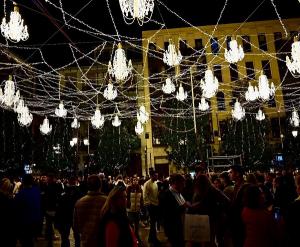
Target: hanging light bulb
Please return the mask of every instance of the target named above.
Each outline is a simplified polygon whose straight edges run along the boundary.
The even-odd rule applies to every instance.
[[[71,128],[76,129],[80,128],[80,123],[76,117],[75,117],[72,123],[71,124]]]
[[[44,120],[43,119],[43,123],[44,124],[40,125],[40,130],[43,135],[48,135],[52,130],[52,125],[49,124],[49,121],[46,116]]]
[[[121,121],[120,121],[118,116],[116,113],[112,122],[112,125],[115,127],[119,127],[121,125]]]
[[[200,111],[206,111],[210,108],[209,107],[208,101],[207,103],[204,97],[202,97],[201,100],[201,102],[200,102],[198,107]]]
[[[293,130],[292,133],[293,137],[296,138],[298,134],[298,131],[297,130]]]
[[[164,63],[168,65],[169,66],[175,66],[179,65],[182,59],[182,57],[179,48],[177,53],[176,50],[175,46],[172,42],[170,39],[170,41],[167,49],[164,53],[163,59]]]
[[[259,121],[261,121],[265,119],[265,114],[261,111],[263,110],[259,109],[257,114],[256,115],[256,119]]]
[[[237,99],[234,105],[234,109],[232,111],[232,115],[233,119],[237,121],[242,120],[244,119],[245,115],[245,109],[243,108],[238,100]]]
[[[178,89],[178,92],[176,94],[176,99],[180,101],[184,101],[187,97],[187,93],[188,92],[184,91],[184,89],[182,85],[181,83]]]
[[[64,105],[62,101],[59,103],[58,109],[57,107],[55,110],[55,114],[59,117],[66,117],[67,115],[67,111],[64,107]]]
[[[31,125],[33,118],[32,114],[29,111],[28,107],[26,106],[25,105],[19,114],[18,112],[18,121],[20,125],[20,126],[25,127],[27,127]]]
[[[258,89],[255,85],[255,87],[251,85],[251,82],[249,82],[249,84],[247,92],[245,93],[245,97],[247,101],[254,101],[258,99],[259,95]]]
[[[1,34],[7,39],[11,41],[16,43],[22,40],[22,41],[26,41],[29,37],[28,31],[27,29],[27,25],[24,26],[24,22],[20,14],[19,15],[19,10],[18,6],[14,3],[14,10],[10,15],[10,19],[8,23],[6,22],[6,18],[5,16],[2,20],[1,27]]]
[[[273,81],[270,86],[269,83],[267,76],[263,74],[263,71],[259,77],[258,90],[259,94],[259,98],[265,101],[268,100],[269,100],[269,98],[275,95],[275,87]]]
[[[298,112],[297,112],[295,108],[294,107],[294,111],[293,109],[292,115],[290,119],[290,124],[294,127],[299,127],[299,122],[300,124],[299,117]]]
[[[12,81],[12,76],[10,75],[8,80],[5,81],[4,91],[4,95],[2,92],[2,97],[1,103],[3,103],[7,106],[10,107],[17,104],[20,98],[20,93],[19,91],[15,92],[15,84],[13,80]]]
[[[78,143],[78,139],[79,138],[75,137],[73,138],[72,139],[73,143],[76,144]]]
[[[104,124],[105,118],[104,120],[104,116],[102,116],[100,111],[98,107],[97,107],[94,114],[91,119],[91,121],[93,128],[98,129],[102,128]]]
[[[89,145],[89,139],[87,138],[86,137],[83,141],[84,145],[87,146]]]
[[[236,63],[244,58],[244,53],[243,49],[241,45],[238,46],[237,40],[233,39],[229,42],[229,50],[225,49],[225,55],[224,53],[225,59],[226,61],[230,63]]]
[[[294,41],[292,45],[291,52],[291,57],[290,59],[287,55],[286,58],[286,63],[287,67],[293,76],[296,77],[300,75],[300,43],[297,39],[297,37],[294,37]]]
[[[219,84],[218,80],[213,74],[212,70],[208,69],[205,72],[204,80],[202,79],[201,78],[200,86],[203,91],[203,97],[208,98],[210,98],[214,96],[218,90]]]
[[[104,97],[108,100],[114,100],[117,96],[117,90],[115,89],[114,88],[112,83],[110,81],[107,87],[104,91]]]
[[[70,142],[70,145],[72,148],[75,144],[72,139]]]
[[[135,127],[135,130],[136,134],[141,135],[143,133],[144,129],[141,122],[139,121],[137,121],[137,123]]]
[[[112,64],[110,60],[108,66],[108,73],[118,81],[123,81],[128,78],[131,73],[132,73],[132,69],[133,69],[131,60],[128,61],[128,66],[127,64],[127,60],[125,55],[125,51],[122,48],[122,47],[121,43],[119,43],[113,59],[113,63]]]
[[[137,116],[138,122],[141,122],[142,124],[146,123],[149,119],[149,114],[146,110],[144,105],[142,105],[142,107],[141,105],[138,113],[137,111]]]
[[[132,24],[136,18],[136,21],[137,19],[139,25],[142,26],[144,22],[145,23],[149,22],[153,13],[154,5],[154,0],[119,0],[120,7],[123,15],[124,21],[128,24]]]
[[[169,77],[168,79],[167,77],[166,82],[162,87],[163,92],[167,94],[171,94],[171,93],[175,92],[176,89],[174,84]]]

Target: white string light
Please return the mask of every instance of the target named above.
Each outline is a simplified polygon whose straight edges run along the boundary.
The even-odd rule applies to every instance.
[[[67,115],[67,111],[64,107],[64,105],[62,101],[59,103],[58,109],[57,107],[55,110],[55,115],[59,117],[66,117]]]
[[[232,111],[232,116],[234,120],[239,121],[244,119],[245,117],[245,109],[243,108],[238,100],[237,99],[234,105],[234,109]]]
[[[162,87],[163,92],[167,94],[171,94],[171,93],[175,92],[176,89],[174,84],[171,80],[170,78],[167,78],[165,83]]]
[[[185,89],[183,87],[181,83],[178,89],[178,92],[176,94],[176,99],[180,101],[185,101],[183,100],[187,99],[187,92],[183,90]]]
[[[72,120],[74,121],[71,123],[71,128],[76,129],[80,128],[80,123],[76,117]]]
[[[198,107],[200,111],[206,111],[210,108],[209,107],[208,101],[207,103],[204,97],[202,97],[201,100],[201,102],[200,102]]]
[[[295,36],[292,46],[291,51],[291,57],[290,59],[287,55],[286,58],[286,63],[287,67],[294,77],[298,77],[300,74],[300,40],[299,42]]]
[[[97,107],[94,114],[91,119],[91,121],[93,128],[98,129],[102,128],[104,124],[105,119],[103,118],[105,117],[101,115],[101,111],[100,113],[99,107]]]
[[[240,61],[244,58],[244,53],[243,49],[241,45],[238,46],[237,40],[233,39],[229,42],[229,50],[225,49],[225,53],[224,55],[227,62],[232,63],[236,63]]]
[[[163,58],[164,63],[168,65],[169,66],[175,66],[179,65],[182,59],[182,56],[179,49],[177,53],[175,45],[172,43],[171,39],[170,41],[167,49],[164,53]]]
[[[261,121],[265,119],[265,114],[261,111],[263,110],[259,109],[257,114],[256,115],[256,119],[259,121]]]
[[[40,125],[40,131],[43,135],[47,135],[51,133],[52,129],[52,125],[49,124],[49,121],[47,117],[45,117],[43,121],[43,123],[44,124]]]
[[[149,119],[149,114],[146,110],[144,105],[142,105],[141,107],[140,105],[139,112],[137,112],[137,116],[138,122],[141,122],[142,124],[146,123]]]
[[[117,96],[117,90],[115,89],[114,88],[112,83],[110,81],[107,87],[104,91],[103,97],[104,96],[107,100],[111,100],[111,101],[115,99]]]
[[[137,121],[137,123],[135,127],[135,131],[137,135],[141,135],[143,133],[144,129],[141,122],[139,121]]]
[[[208,69],[205,72],[205,74],[204,79],[201,79],[200,86],[203,92],[203,97],[208,98],[208,99],[214,96],[218,90],[219,84],[218,80],[213,74],[212,70]]]
[[[118,116],[116,113],[112,122],[112,125],[115,127],[119,127],[121,125],[121,121],[120,121]]]

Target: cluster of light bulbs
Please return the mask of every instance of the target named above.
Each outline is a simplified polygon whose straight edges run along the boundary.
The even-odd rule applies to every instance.
[[[142,134],[144,130],[143,125],[144,124],[149,120],[149,114],[146,110],[145,106],[143,104],[141,107],[140,105],[139,111],[137,113],[137,123],[135,127],[135,130],[136,134],[140,135]]]

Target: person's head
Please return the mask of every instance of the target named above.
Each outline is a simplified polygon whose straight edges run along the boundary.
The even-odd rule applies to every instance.
[[[7,196],[11,195],[11,194],[13,190],[13,185],[8,178],[3,178],[0,182],[0,192],[5,195]]]
[[[29,187],[33,185],[34,183],[34,179],[32,175],[30,174],[25,174],[23,177],[22,181],[22,185],[25,187]]]
[[[225,171],[223,172],[219,175],[219,177],[221,182],[223,186],[225,186],[229,185],[231,181],[230,180],[229,173]]]
[[[111,191],[107,197],[106,201],[101,210],[101,218],[109,212],[116,213],[126,213],[127,197],[126,191],[126,187],[122,186],[115,186]]]
[[[140,180],[136,177],[133,177],[132,182],[132,183],[134,186],[138,185],[139,181]]]
[[[243,200],[244,206],[252,209],[256,209],[263,208],[265,204],[265,199],[264,194],[260,188],[258,186],[254,185],[250,185],[246,188]]]
[[[201,196],[206,196],[209,190],[212,186],[212,185],[209,179],[206,175],[202,174],[201,174],[196,178],[194,188],[195,193]]]
[[[222,182],[221,184],[221,179],[219,178],[215,178],[213,181],[213,186],[218,189],[221,190],[223,189]]]
[[[179,174],[172,174],[169,179],[169,183],[172,188],[179,192],[182,192],[184,188],[185,184],[185,180],[183,176]]]
[[[88,191],[97,192],[99,192],[101,189],[101,181],[98,175],[94,174],[92,175],[90,175],[87,180],[87,187]]]
[[[200,162],[200,163],[196,165],[195,170],[196,176],[200,175],[201,174],[206,174],[207,172],[207,164],[203,161]]]
[[[234,165],[230,167],[230,173],[229,171],[230,179],[233,181],[243,180],[243,178],[244,172],[242,167],[238,165]]]
[[[246,178],[246,182],[250,184],[255,184],[253,185],[257,184],[257,180],[255,175],[252,173],[248,173],[250,174],[247,174]]]
[[[158,180],[158,173],[153,170],[150,170],[149,173],[150,177],[153,182]]]

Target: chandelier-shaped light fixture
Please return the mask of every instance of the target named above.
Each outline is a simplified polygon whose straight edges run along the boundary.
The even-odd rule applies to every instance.
[[[80,128],[80,123],[76,117],[75,117],[72,123],[71,124],[71,128],[76,129]]]
[[[86,137],[83,141],[83,142],[85,146],[89,146],[89,139],[87,138]]]
[[[6,106],[11,107],[17,104],[20,98],[20,93],[19,91],[15,92],[15,83],[12,79],[12,76],[10,75],[8,80],[5,81],[4,91],[4,95],[1,89],[1,93],[2,95],[1,98],[1,103],[4,103]]]
[[[51,133],[50,132],[52,131],[52,125],[49,124],[49,121],[46,116],[43,121],[43,123],[44,124],[40,125],[40,130],[43,135],[47,135]]]
[[[144,105],[143,105],[141,106],[140,107],[138,113],[137,111],[137,116],[138,122],[141,122],[142,124],[146,123],[149,119],[149,114],[146,110]]]
[[[118,81],[123,81],[127,79],[132,72],[132,68],[133,69],[131,60],[128,61],[128,65],[127,63],[127,59],[126,58],[124,49],[122,49],[122,46],[120,42],[117,49],[114,55],[113,62],[109,61],[108,68],[108,73]]]
[[[145,23],[149,22],[153,13],[154,5],[154,0],[119,0],[120,6],[123,15],[124,21],[128,24],[132,24],[136,18],[136,21],[137,19],[139,25],[142,26],[144,22]]]
[[[104,91],[104,94],[103,94],[106,99],[109,100],[114,100],[117,96],[117,90],[115,89],[114,88],[112,83],[110,81],[107,87]]]
[[[64,105],[62,101],[59,103],[58,109],[57,107],[55,110],[55,112],[56,116],[61,117],[66,117],[67,115],[67,111],[64,107]]]
[[[170,78],[167,78],[165,83],[162,87],[163,92],[167,94],[171,94],[171,93],[175,92],[176,89],[174,84],[171,80]]]
[[[232,111],[232,115],[233,119],[237,121],[242,120],[244,119],[245,115],[245,109],[243,108],[238,100],[237,99],[234,105],[234,109]]]
[[[200,111],[207,111],[209,109],[209,105],[207,101],[206,101],[204,97],[201,97],[201,102],[200,102],[198,107]]]
[[[286,58],[286,63],[287,67],[294,77],[296,77],[300,75],[300,41],[297,40],[297,37],[294,37],[294,41],[292,45],[291,53],[291,57],[290,59],[287,55]]]
[[[293,137],[296,138],[298,134],[298,131],[297,130],[293,130],[292,133]]]
[[[6,22],[6,16],[2,19],[1,28],[1,34],[7,39],[11,41],[16,43],[22,40],[22,41],[26,41],[29,37],[28,31],[27,29],[27,25],[24,25],[24,22],[20,14],[19,15],[19,10],[18,6],[14,3],[14,11],[10,13],[10,18],[9,22]]]
[[[74,144],[73,140],[70,141],[70,146],[73,147],[74,147],[75,143]]]
[[[101,115],[101,111],[100,113],[99,107],[97,107],[94,114],[91,119],[91,121],[93,128],[98,129],[102,128],[104,124],[105,119],[103,118],[105,117]]]
[[[265,114],[261,111],[263,110],[259,109],[256,115],[256,119],[259,121],[261,121],[265,119]]]
[[[269,83],[267,76],[262,72],[262,73],[259,77],[258,90],[259,94],[259,98],[265,101],[268,100],[269,100],[269,98],[275,95],[275,87],[273,81],[270,86]]]
[[[299,122],[300,124],[299,117],[298,112],[297,112],[295,108],[294,107],[294,111],[293,109],[292,115],[290,119],[290,124],[294,127],[299,127]]]
[[[247,92],[245,93],[245,97],[247,101],[254,101],[258,99],[259,95],[258,89],[256,85],[255,87],[251,85],[251,82],[249,82],[249,84]]]
[[[20,126],[24,127],[28,127],[32,123],[33,117],[31,113],[29,111],[28,107],[26,106],[25,105],[20,113],[18,113],[18,121],[20,125]]]
[[[182,85],[181,83],[178,89],[178,92],[176,94],[176,99],[180,101],[184,101],[187,97],[187,93],[188,92],[184,91],[184,89]]]
[[[19,99],[19,100],[14,106],[14,111],[19,114],[22,112],[25,106],[25,103],[23,99]]]
[[[172,43],[171,39],[170,41],[167,49],[164,53],[163,59],[164,63],[168,65],[169,66],[175,66],[179,65],[182,59],[182,56],[179,49],[177,53],[175,45]]]
[[[225,59],[226,61],[230,63],[236,63],[240,61],[244,58],[244,53],[243,49],[241,45],[238,46],[237,40],[233,39],[229,42],[229,50],[225,49],[225,55],[224,53]]]
[[[137,135],[141,135],[143,133],[144,129],[141,122],[139,121],[137,121],[137,123],[135,127],[135,131]]]
[[[121,125],[121,121],[120,121],[118,116],[116,113],[112,122],[112,125],[115,127],[119,127]]]
[[[213,74],[212,70],[208,69],[205,72],[204,80],[202,79],[201,78],[200,86],[203,91],[203,97],[208,98],[210,98],[214,96],[218,90],[219,84],[218,80]]]

